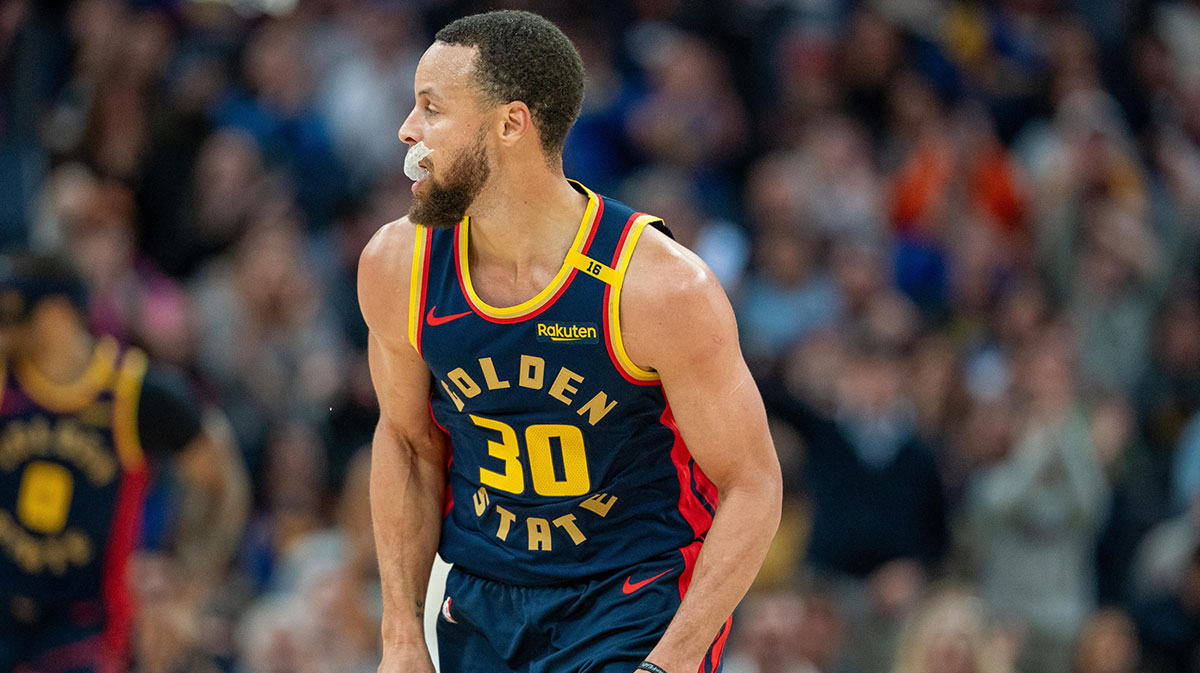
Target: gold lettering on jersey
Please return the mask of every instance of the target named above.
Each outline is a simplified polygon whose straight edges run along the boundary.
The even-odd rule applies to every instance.
[[[87,565],[94,557],[94,548],[90,538],[84,533],[76,529],[68,529],[60,535],[42,537],[31,535],[5,511],[0,511],[0,546],[12,561],[24,572],[31,574],[48,572],[56,576],[63,576],[72,566],[79,567]]]
[[[553,537],[557,536],[562,540],[564,535],[577,547],[589,539],[585,531],[586,523],[591,517],[587,516],[581,521],[574,512],[565,512],[553,518],[532,517],[524,517],[524,522],[527,533],[526,541],[529,551],[552,551]],[[473,495],[473,502],[477,516],[484,519],[485,526],[489,512],[494,511],[498,516],[494,530],[495,535],[499,540],[507,542],[513,527],[520,519],[518,515],[501,505],[493,502],[486,487],[480,487]],[[578,503],[578,507],[604,518],[619,499],[607,493],[597,493]]]
[[[577,394],[578,390],[572,383],[578,383],[583,381],[584,377],[579,375],[564,367],[562,367],[551,386],[548,394],[564,404],[569,405],[572,403],[572,399],[563,393]]]
[[[588,400],[574,410],[577,415],[586,418],[589,425],[594,426],[606,417],[617,405],[618,401],[602,390],[585,390],[584,397],[575,398],[585,385],[586,377],[565,367],[559,367],[551,379],[548,375],[545,358],[526,354],[521,354],[516,373],[517,385],[522,388],[541,391],[559,402],[572,408],[584,399]],[[462,367],[453,368],[439,383],[449,399],[459,412],[463,412],[468,402],[485,392],[511,389],[512,371],[505,372],[508,378],[501,378],[492,357],[482,357],[477,360],[478,372]],[[486,388],[479,386],[480,376]],[[547,389],[546,383],[549,378],[550,384]]]
[[[456,385],[465,397],[472,398],[479,394],[483,391],[478,385],[466,372],[461,366],[449,372],[448,376],[452,382]]]
[[[545,519],[537,517],[530,517],[526,519],[528,532],[528,549],[531,551],[541,550],[548,551],[552,551],[552,545],[551,530],[549,522]]]
[[[613,409],[617,403],[616,399],[608,403],[608,397],[603,391],[599,391],[591,400],[578,409],[577,414],[583,416],[586,412],[588,416],[588,423],[593,426]]]
[[[548,339],[555,342],[574,341],[584,341],[590,343],[598,343],[598,329],[594,326],[576,324],[544,323],[537,323],[537,335],[540,340]]]
[[[498,379],[497,374],[491,357],[479,358],[480,369],[483,373],[485,381],[489,390],[495,390],[506,389],[510,387],[510,382],[506,380],[502,381]]]
[[[523,387],[538,390],[543,387],[544,373],[545,362],[543,358],[527,355],[522,355],[520,360],[519,379],[519,385]]]
[[[499,539],[506,542],[510,529],[511,525],[516,519],[514,514],[501,506],[497,505],[496,510],[501,518],[499,526],[496,534]]]
[[[97,427],[106,427],[111,426],[113,419],[113,409],[111,401],[99,400],[90,405],[76,416],[80,423]]]
[[[449,397],[455,405],[458,411],[462,412],[465,406],[461,399],[452,391],[445,381],[441,381],[441,385]]]
[[[607,516],[612,507],[618,499],[616,496],[612,496],[606,493],[596,493],[580,503],[580,507],[589,510],[603,518]],[[604,500],[607,496],[608,500]]]
[[[27,461],[41,459],[55,459],[78,468],[91,483],[97,486],[104,486],[112,482],[120,468],[114,453],[109,450],[99,432],[82,426],[74,419],[60,419],[52,429],[46,417],[36,416],[27,421],[13,420],[6,423],[0,433],[0,471],[13,472]]]
[[[567,531],[575,545],[577,546],[588,538],[586,537],[575,523],[576,518],[574,514],[568,513],[553,520],[554,525]]]
[[[481,486],[475,494],[473,498],[475,507],[476,516],[481,517],[490,503],[488,494],[485,488]]]

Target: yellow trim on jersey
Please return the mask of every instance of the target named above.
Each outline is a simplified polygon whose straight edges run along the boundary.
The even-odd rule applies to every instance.
[[[92,360],[82,376],[69,384],[57,384],[41,373],[31,361],[23,359],[15,363],[15,376],[18,383],[33,401],[57,413],[70,413],[79,411],[88,406],[103,389],[109,385],[112,379],[119,350],[117,343],[112,337],[101,337],[95,348]]]
[[[492,307],[482,300],[475,291],[470,276],[468,263],[469,253],[469,216],[458,227],[458,248],[462,282],[468,302],[478,311],[486,316],[501,319],[510,319],[519,318],[539,310],[549,302],[565,284],[574,266],[570,262],[571,252],[580,253],[592,230],[599,199],[591,190],[579,185],[586,192],[588,203],[574,240],[558,272],[548,286],[531,299],[511,307]]]
[[[130,348],[125,355],[115,384],[113,429],[117,452],[122,464],[127,471],[135,471],[144,465],[144,455],[138,430],[138,412],[142,385],[148,366],[148,358],[142,351]]]
[[[621,334],[619,315],[620,296],[628,265],[635,247],[646,225],[659,219],[648,215],[641,215],[634,223],[623,244],[615,271],[617,275],[616,282],[612,284],[608,304],[610,338],[616,358],[628,375],[639,381],[653,382],[661,380],[657,372],[642,369],[631,360],[625,350]]]
[[[410,343],[419,354],[420,346],[418,342],[419,329],[423,319],[420,303],[422,298],[426,243],[429,234],[426,226],[416,225],[416,230],[410,284],[408,323],[408,338]]]
[[[616,270],[594,259],[574,250],[570,250],[567,256],[567,261],[575,268],[599,279],[609,285],[614,285],[618,279],[618,275]]]

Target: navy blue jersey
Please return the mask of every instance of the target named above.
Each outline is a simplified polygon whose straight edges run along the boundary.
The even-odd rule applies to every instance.
[[[148,471],[139,442],[137,426],[138,403],[147,362],[144,354],[131,348],[123,354],[115,341],[106,337],[97,344],[93,360],[83,377],[68,386],[54,385],[28,363],[18,362],[4,368],[0,408],[0,614],[6,623],[32,625],[54,622],[70,622],[103,625],[106,648],[115,653],[123,649],[132,613],[125,581],[127,560],[133,548]]]
[[[674,550],[682,551],[681,592],[690,579],[691,565],[710,526],[716,503],[716,490],[695,463],[680,436],[656,373],[638,368],[625,353],[620,334],[619,300],[626,269],[643,228],[659,220],[571,183],[588,197],[588,206],[565,262],[549,286],[529,301],[508,308],[489,307],[473,290],[468,263],[469,219],[446,230],[417,227],[410,302],[409,338],[433,373],[431,413],[450,441],[446,511],[439,551],[444,559],[477,576],[518,585],[563,584],[612,573]]]

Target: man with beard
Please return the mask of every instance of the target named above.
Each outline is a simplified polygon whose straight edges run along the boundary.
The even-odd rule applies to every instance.
[[[433,672],[422,629],[423,601],[435,551],[453,565],[437,620],[442,673],[493,671],[628,673],[637,669],[678,673],[718,670],[731,613],[755,576],[779,520],[781,477],[757,390],[740,353],[734,316],[722,289],[702,261],[660,231],[661,222],[565,178],[561,158],[563,142],[581,107],[583,80],[582,61],[571,42],[552,24],[528,12],[502,11],[461,18],[438,32],[415,75],[416,104],[398,134],[408,146],[414,199],[409,215],[382,228],[362,254],[359,273],[360,305],[370,332],[369,358],[382,413],[373,444],[371,496],[384,599],[382,672]]]

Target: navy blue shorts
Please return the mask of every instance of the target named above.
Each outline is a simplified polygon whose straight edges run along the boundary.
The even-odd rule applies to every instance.
[[[679,607],[686,582],[684,553],[674,552],[609,577],[575,585],[543,587],[516,586],[480,578],[454,568],[450,572],[437,626],[440,669],[442,673],[632,673],[657,643]],[[701,673],[718,673],[721,669],[721,654],[732,622],[727,618],[699,669]]]

